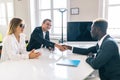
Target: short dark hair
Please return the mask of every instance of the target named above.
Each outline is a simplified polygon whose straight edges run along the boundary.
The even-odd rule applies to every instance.
[[[98,19],[93,22],[93,26],[98,27],[99,27],[102,32],[106,33],[108,25],[108,22],[104,19]]]
[[[42,23],[44,24],[46,21],[50,21],[51,23],[51,20],[49,19],[44,19]]]

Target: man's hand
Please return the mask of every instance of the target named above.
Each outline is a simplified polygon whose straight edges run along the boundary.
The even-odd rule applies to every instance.
[[[57,44],[55,44],[55,48],[56,47],[61,51],[65,51],[67,49],[61,45]]]
[[[64,49],[68,50],[66,49],[72,50],[72,47],[67,45],[61,45],[65,48]]]

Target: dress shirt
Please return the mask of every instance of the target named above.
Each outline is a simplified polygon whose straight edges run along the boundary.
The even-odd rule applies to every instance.
[[[44,37],[46,37],[46,33],[47,32],[43,31],[43,39],[47,39]],[[40,46],[43,48],[46,46],[43,44]]]
[[[4,38],[3,43],[2,52],[1,56],[1,60],[15,60],[24,59],[28,59],[29,58],[28,54],[29,54],[26,50],[25,37],[25,36],[22,32],[20,35],[20,42],[18,42],[14,34],[8,35]]]
[[[97,48],[98,53],[100,49],[98,48],[100,48],[102,43],[104,39],[108,34],[104,35],[97,43],[97,45],[98,43]],[[94,59],[97,55],[98,54],[94,54]]]
[[[98,42],[98,43],[99,49],[104,39],[108,34],[104,35]]]
[[[43,38],[45,39],[46,32],[43,31]]]

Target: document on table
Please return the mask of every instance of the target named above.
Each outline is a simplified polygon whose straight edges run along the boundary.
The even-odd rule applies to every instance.
[[[79,65],[80,61],[80,60],[67,59],[61,59],[57,62],[55,63],[58,65],[70,66],[77,67]]]

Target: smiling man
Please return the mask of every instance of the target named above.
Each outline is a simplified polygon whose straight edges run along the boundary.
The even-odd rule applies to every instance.
[[[30,42],[29,42],[27,47],[27,51],[29,51],[33,49],[38,49],[42,47],[45,47],[49,49],[53,49],[55,47],[59,48],[62,52],[64,49],[61,45],[51,42],[49,36],[49,30],[51,27],[51,20],[50,19],[46,19],[44,20],[43,21],[42,26],[36,27],[34,30],[31,35]]]

